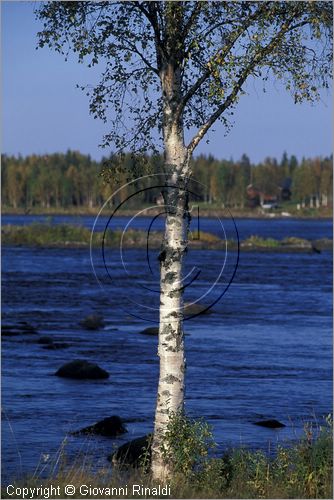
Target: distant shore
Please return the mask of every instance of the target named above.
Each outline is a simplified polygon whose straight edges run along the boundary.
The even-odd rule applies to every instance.
[[[333,215],[332,208],[323,208],[318,209],[308,208],[304,208],[297,210],[295,206],[284,206],[278,209],[265,211],[259,207],[254,209],[211,207],[199,204],[200,217],[207,218],[217,217],[221,218],[233,216],[235,218],[268,219],[272,218],[279,219],[295,218],[306,219],[332,219]],[[59,207],[45,208],[34,207],[25,209],[22,208],[2,207],[2,215],[13,215],[22,216],[26,215],[37,216],[97,216],[101,208],[76,207],[66,208]],[[142,217],[148,216],[151,217],[157,215],[163,211],[163,207],[149,208],[146,212],[144,207],[140,207],[126,210],[122,209],[116,211],[116,216],[130,217],[136,215]],[[104,208],[103,214],[110,215],[117,207]]]
[[[95,232],[92,237],[91,230],[85,227],[67,224],[54,225],[45,223],[34,223],[26,226],[10,225],[2,226],[2,245],[7,246],[20,246],[50,248],[88,248],[92,241],[92,245],[95,249],[103,244],[110,248],[131,248],[135,249],[160,248],[162,239],[162,233],[158,231],[152,231],[148,239],[146,231],[130,229],[123,234],[122,230],[109,231],[105,234],[101,232]],[[211,233],[200,232],[200,239],[189,240],[189,248],[193,250],[199,249],[214,250],[234,250],[268,252],[310,252],[319,253],[323,250],[332,249],[332,242],[328,237],[313,241],[292,236],[279,240],[271,238],[264,238],[254,235],[242,241],[230,240],[226,241]]]

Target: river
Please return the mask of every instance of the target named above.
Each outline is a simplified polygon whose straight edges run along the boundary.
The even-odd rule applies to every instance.
[[[156,319],[158,295],[147,288],[158,286],[158,267],[152,251],[152,273],[148,271],[146,251],[129,248],[124,254],[125,270],[121,265],[119,250],[107,251],[109,277],[100,258],[94,260],[96,272],[103,286],[99,285],[92,271],[88,249],[53,249],[5,247],[2,256],[3,323],[10,326],[24,320],[36,327],[40,335],[48,335],[69,344],[67,349],[47,350],[37,342],[38,334],[25,334],[2,338],[2,464],[4,481],[38,470],[47,470],[58,450],[64,445],[70,460],[82,453],[99,465],[105,465],[107,456],[116,446],[152,430],[158,375],[157,338],[139,334]],[[187,366],[186,389],[186,410],[193,417],[203,417],[212,425],[219,452],[229,447],[242,445],[267,450],[277,443],[288,443],[300,435],[306,421],[320,422],[332,410],[332,290],[331,283],[332,253],[242,253],[236,270],[237,254],[229,251],[223,275],[211,295],[206,295],[223,266],[225,257],[220,250],[193,250],[187,257],[188,270],[200,269],[198,277],[186,291],[186,300],[208,304],[224,293],[210,314],[185,321]],[[277,220],[261,220],[243,219],[236,222],[241,239],[253,234],[265,237],[297,236],[309,239],[331,237],[331,221]],[[106,381],[80,381],[58,378],[53,374],[63,363],[74,359],[86,359],[97,363],[111,374]],[[129,432],[116,439],[97,437],[72,437],[69,433],[111,415],[119,415],[126,423]],[[101,314],[105,319],[106,327],[98,331],[85,331],[78,322],[90,313]],[[254,421],[275,418],[287,426],[277,431],[256,426]],[[3,216],[2,224],[32,222],[32,217]],[[219,226],[214,219],[201,223],[203,230],[217,233]],[[65,221],[82,223],[91,227],[93,219],[66,217]],[[138,227],[147,229],[147,220],[136,219]],[[64,217],[54,217],[52,223],[64,222]],[[235,268],[237,273],[229,286]]]

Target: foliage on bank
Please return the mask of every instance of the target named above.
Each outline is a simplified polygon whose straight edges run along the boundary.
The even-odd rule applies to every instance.
[[[117,248],[121,246],[131,248],[146,248],[148,236],[146,232],[141,230],[129,229],[124,234],[122,230],[107,230],[105,233],[101,231],[92,233],[90,229],[78,225],[39,223],[33,223],[29,225],[20,226],[16,225],[6,225],[2,227],[2,244],[16,246],[57,247],[68,247],[72,248],[81,247],[88,247],[91,243],[95,247],[103,244],[108,247],[112,247]],[[219,243],[221,240],[215,235],[200,231],[200,244],[212,244]],[[162,233],[157,231],[151,231],[149,237],[149,245],[156,248],[161,245]]]
[[[74,464],[69,465],[63,453],[56,458],[56,467],[52,469],[48,479],[43,479],[37,476],[12,483],[10,491],[22,492],[24,488],[30,488],[33,492],[38,487],[51,492],[50,498],[59,498],[58,494],[52,494],[50,487],[59,488],[63,499],[68,496],[64,494],[66,485],[72,485],[76,492],[75,498],[86,498],[90,491],[90,498],[226,498],[233,499],[250,498],[254,499],[287,498],[333,498],[333,485],[332,480],[333,458],[332,420],[329,415],[324,424],[315,428],[310,424],[305,425],[305,433],[299,441],[285,446],[278,446],[274,453],[268,454],[262,451],[253,451],[243,448],[226,451],[222,457],[217,452],[211,453],[214,446],[211,429],[204,421],[190,419],[183,415],[173,414],[164,444],[172,469],[171,477],[159,487],[169,491],[169,495],[156,495],[159,485],[151,479],[147,463],[136,469],[125,470],[120,466],[100,468],[88,465],[90,460],[85,456],[82,464],[78,459]],[[139,486],[144,493],[133,495],[133,485]],[[2,498],[10,498],[5,485],[2,490]],[[41,494],[33,494],[28,498],[47,498]],[[15,498],[24,498],[18,494]]]
[[[24,157],[2,155],[2,204],[9,209],[36,210],[82,209],[87,212],[101,206],[115,190],[128,182],[128,172],[136,170],[135,160],[129,155],[125,155],[120,165],[116,158],[104,158],[99,162],[92,160],[90,156],[74,151],[64,153],[56,153],[48,155],[32,155]],[[271,197],[276,197],[281,201],[292,198],[293,203],[309,206],[331,206],[333,197],[332,188],[332,157],[324,158],[303,159],[300,163],[295,156],[284,153],[280,161],[274,158],[268,158],[257,164],[252,163],[246,154],[238,161],[230,160],[218,160],[211,156],[202,155],[193,159],[194,178],[198,181],[191,184],[191,190],[196,196],[196,202],[218,207],[243,208],[248,204],[247,186],[252,185],[265,195]],[[137,196],[126,203],[128,208],[140,202],[147,205],[152,204],[160,194],[160,189],[150,189],[142,193],[141,198]],[[145,158],[145,173],[161,173],[163,161],[161,156]],[[122,203],[133,190],[131,186],[125,186],[114,198],[115,204]],[[135,190],[140,190],[146,183],[139,181],[134,184]],[[102,174],[109,171],[114,173],[106,179]]]
[[[6,246],[16,246],[70,248],[87,248],[92,244],[94,248],[103,245],[113,248],[148,248],[160,248],[162,239],[162,233],[158,231],[150,232],[149,239],[146,231],[141,230],[129,229],[124,234],[122,230],[107,230],[105,234],[101,231],[92,233],[90,229],[78,225],[39,223],[33,223],[25,226],[11,225],[2,226],[2,244]],[[314,251],[318,252],[332,248],[332,241],[325,238],[320,240],[312,241],[295,237],[288,237],[281,240],[252,236],[239,243],[239,248],[244,251]],[[234,239],[226,241],[213,234],[200,231],[200,233],[195,232],[190,234],[189,243],[189,249],[206,249],[237,250],[238,244]]]

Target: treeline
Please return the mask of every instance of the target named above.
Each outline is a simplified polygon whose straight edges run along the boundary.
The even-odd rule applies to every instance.
[[[319,207],[332,205],[332,157],[297,160],[295,156],[289,156],[284,152],[282,159],[268,158],[256,165],[252,164],[247,156],[243,155],[240,161],[226,160],[218,160],[211,156],[199,156],[193,160],[194,177],[200,184],[193,183],[192,188],[198,196],[198,201],[234,208],[238,207],[255,206],[268,200],[279,202],[289,200],[303,206]],[[48,208],[87,207],[92,208],[101,206],[118,187],[126,183],[129,177],[128,172],[136,167],[130,155],[125,156],[121,165],[116,166],[117,175],[110,174],[111,183],[105,182],[108,175],[101,176],[101,172],[107,173],[110,166],[116,165],[114,159],[104,159],[100,162],[92,160],[90,156],[73,151],[68,151],[64,154],[58,153],[43,156],[31,155],[24,157],[2,155],[2,204],[7,207],[28,209],[34,207]],[[162,172],[163,161],[161,157],[146,158],[145,172]],[[159,196],[159,190],[148,190],[143,192],[141,202],[154,204]],[[115,202],[121,202],[133,192],[133,185],[121,190],[116,196]],[[144,188],[144,182],[136,182],[135,189]],[[130,203],[135,204],[137,200],[133,199]]]

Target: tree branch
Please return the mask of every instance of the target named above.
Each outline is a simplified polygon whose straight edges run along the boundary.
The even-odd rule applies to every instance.
[[[184,28],[182,35],[182,39],[185,40],[194,22],[201,11],[202,9],[202,2],[198,1],[197,1],[195,6]]]
[[[218,49],[213,57],[214,60],[218,55],[225,57],[232,48],[244,31],[248,29],[252,22],[261,16],[263,12],[267,9],[267,4],[266,6],[265,1],[257,10],[253,15],[248,17],[247,21],[243,24],[236,30],[228,35],[231,37],[230,42],[225,45],[223,49],[221,48]],[[181,101],[177,110],[178,116],[181,114],[185,107],[188,102],[199,89],[206,80],[210,77],[211,73],[211,69],[207,68],[206,70],[198,79],[188,91],[185,95]]]
[[[157,68],[153,66],[150,62],[139,50],[135,44],[131,44],[128,49],[129,50],[132,52],[137,54],[142,60],[147,67],[156,74],[159,75],[159,72]]]
[[[161,27],[158,20],[157,15],[157,8],[155,8],[155,2],[149,2],[148,7],[149,11],[145,9],[142,3],[136,1],[132,4],[138,8],[147,19],[150,23],[153,29],[155,37],[156,48],[157,52],[157,59],[158,71],[161,66],[162,59],[162,55],[166,55],[164,45],[161,39],[161,32],[160,34]]]
[[[272,51],[278,44],[286,33],[297,26],[297,25],[291,26],[293,19],[288,20],[280,31],[271,41],[271,42],[264,47],[258,52],[254,56],[250,62],[242,72],[235,86],[230,94],[211,116],[207,121],[198,131],[197,133],[190,142],[187,148],[190,154],[192,153],[200,141],[214,123],[222,114],[234,101],[246,80],[260,61],[266,56],[272,52]],[[305,25],[309,21],[298,22],[298,27]]]

